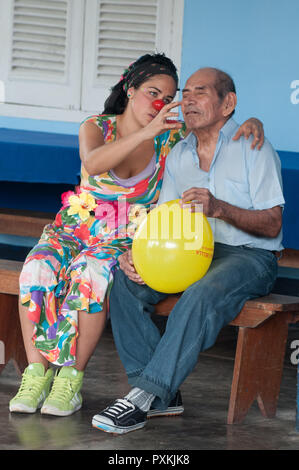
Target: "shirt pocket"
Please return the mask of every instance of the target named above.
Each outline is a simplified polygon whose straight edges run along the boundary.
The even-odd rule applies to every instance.
[[[246,209],[252,209],[252,203],[249,191],[249,186],[247,182],[242,182],[230,179],[225,179],[225,201],[235,206]]]

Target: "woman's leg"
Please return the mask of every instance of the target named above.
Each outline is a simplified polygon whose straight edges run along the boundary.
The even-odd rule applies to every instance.
[[[83,384],[84,370],[99,340],[105,326],[106,320],[106,302],[104,302],[102,312],[90,313],[83,311],[78,311],[78,327],[79,335],[77,340],[76,355],[76,361],[73,367],[64,366],[60,369],[59,373],[55,376],[51,392],[44,404],[41,410],[41,414],[48,414],[58,416],[69,416],[81,408],[83,401],[81,391]]]
[[[28,317],[28,308],[23,305],[19,302],[19,313],[22,332],[24,344],[29,365],[28,366],[23,373],[22,382],[18,391],[14,398],[10,400],[9,407],[10,412],[33,413],[37,411],[37,409],[41,408],[45,400],[49,394],[54,374],[51,368],[48,368],[48,362],[34,346],[32,342],[33,331],[34,327],[32,322]]]
[[[79,327],[79,336],[77,342],[77,358],[75,367],[80,371],[84,370],[101,336],[106,324],[106,307],[105,303],[101,312],[91,314],[80,310],[78,317],[79,319],[78,329]],[[32,343],[33,329],[33,323],[28,317],[28,308],[23,305],[19,301],[19,308],[21,327],[28,363],[42,363],[46,370],[48,366],[48,362],[46,359]]]
[[[76,339],[76,346],[75,351],[72,351],[72,359],[77,370],[83,371],[92,355],[106,325],[107,315],[107,305],[106,296],[110,291],[113,280],[113,269],[116,262],[114,254],[109,252],[109,247],[102,248],[100,244],[82,250],[69,266],[68,272],[71,282],[69,283],[68,290],[61,307],[61,312],[66,317],[68,316],[74,319],[73,323],[77,324],[78,337]]]
[[[89,313],[84,311],[80,311],[78,317],[78,322],[79,336],[77,341],[76,362],[75,366],[77,370],[82,371],[85,369],[87,364],[95,349],[105,327],[106,323],[106,302],[104,302],[102,311],[97,313]]]
[[[48,362],[44,356],[35,348],[32,342],[33,331],[34,327],[33,323],[28,317],[28,308],[23,305],[19,299],[19,312],[21,327],[23,338],[27,359],[29,364],[34,363],[39,363],[43,364],[43,365],[46,370],[48,367]]]

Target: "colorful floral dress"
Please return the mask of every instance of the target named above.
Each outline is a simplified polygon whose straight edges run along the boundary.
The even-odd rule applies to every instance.
[[[105,298],[109,296],[115,270],[118,266],[118,256],[130,248],[140,215],[158,200],[161,188],[166,156],[174,145],[184,137],[184,130],[167,132],[155,138],[155,159],[154,170],[151,175],[143,179],[133,186],[122,186],[112,170],[97,176],[89,176],[83,166],[81,170],[81,184],[74,192],[68,191],[62,195],[62,206],[53,223],[46,226],[38,243],[30,252],[26,258],[20,278],[20,292],[21,302],[29,308],[29,317],[34,323],[33,345],[51,362],[60,365],[70,365],[76,362],[76,339],[78,335],[78,310],[92,313],[101,311]],[[114,141],[116,137],[116,115],[97,115],[87,119],[97,124],[103,134],[106,143]]]

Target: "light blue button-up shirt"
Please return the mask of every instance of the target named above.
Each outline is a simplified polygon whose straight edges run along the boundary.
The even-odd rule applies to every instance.
[[[261,150],[251,149],[252,137],[247,140],[242,136],[237,142],[232,140],[239,126],[231,117],[225,124],[220,131],[213,159],[208,172],[202,170],[197,152],[197,138],[192,132],[174,147],[167,158],[162,188],[158,204],[175,199],[181,198],[183,192],[192,187],[207,188],[216,198],[243,209],[254,210],[268,209],[278,205],[283,206],[284,202],[282,187],[280,158],[266,138]],[[213,232],[215,242],[236,246],[243,245],[270,250],[282,250],[282,230],[276,238],[258,237],[245,232],[222,220],[215,218],[208,218]]]

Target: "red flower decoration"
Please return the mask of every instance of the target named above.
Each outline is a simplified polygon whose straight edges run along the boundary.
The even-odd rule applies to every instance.
[[[88,240],[90,236],[90,232],[88,227],[87,224],[81,224],[80,226],[75,229],[74,234],[75,236],[83,241]]]

